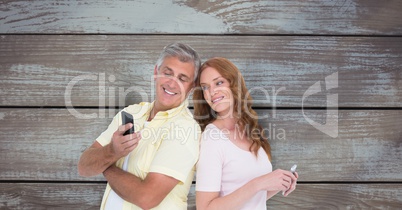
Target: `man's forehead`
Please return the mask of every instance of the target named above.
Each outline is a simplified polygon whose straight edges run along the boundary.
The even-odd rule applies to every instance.
[[[191,62],[183,62],[178,59],[179,58],[170,57],[163,62],[161,66],[161,70],[166,70],[171,71],[178,75],[185,76],[189,78],[193,79],[195,75],[195,67],[193,63]]]

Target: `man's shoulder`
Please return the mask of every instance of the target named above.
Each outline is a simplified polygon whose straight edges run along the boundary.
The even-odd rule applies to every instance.
[[[152,103],[146,102],[141,102],[137,104],[134,104],[130,105],[123,109],[125,111],[133,115],[133,116],[137,116],[145,114],[151,107]]]
[[[180,111],[177,115],[173,116],[172,119],[173,120],[177,123],[184,124],[191,126],[196,125],[198,126],[198,124],[196,120],[194,119],[193,115],[189,109],[188,108],[184,108],[184,109]]]

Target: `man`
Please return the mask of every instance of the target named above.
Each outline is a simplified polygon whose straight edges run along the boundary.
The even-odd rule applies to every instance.
[[[194,86],[195,78],[200,65],[200,60],[198,55],[190,46],[178,43],[174,43],[165,47],[160,56],[155,67],[154,72],[156,99],[151,103],[144,102],[126,107],[123,110],[133,115],[134,125],[130,124],[122,125],[121,112],[116,115],[110,125],[82,155],[78,164],[78,171],[81,176],[92,176],[102,173],[108,182],[101,205],[101,209],[187,209],[187,197],[194,175],[195,164],[198,158],[199,148],[200,128],[187,108],[188,102],[186,98]],[[134,126],[136,133],[127,135],[122,134],[130,128]]]

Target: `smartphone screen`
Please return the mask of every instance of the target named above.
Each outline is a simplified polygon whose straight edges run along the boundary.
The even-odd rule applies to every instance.
[[[124,125],[128,123],[132,123],[134,125],[134,124],[133,116],[130,114],[124,111],[121,112],[122,116],[122,124]],[[126,131],[123,135],[133,134],[134,132],[134,127],[135,126],[132,127]]]

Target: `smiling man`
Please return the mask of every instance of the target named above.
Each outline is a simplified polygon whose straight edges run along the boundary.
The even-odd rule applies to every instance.
[[[164,47],[155,67],[154,72],[156,99],[151,103],[145,102],[128,106],[122,110],[133,115],[134,124],[122,125],[121,111],[115,116],[109,126],[81,156],[78,165],[79,175],[88,177],[103,173],[108,182],[100,209],[187,209],[187,197],[194,175],[195,164],[198,158],[199,148],[200,128],[187,108],[188,104],[187,98],[192,88],[200,65],[200,59],[198,55],[190,46],[179,43],[175,43]],[[127,135],[123,135],[125,131],[134,126],[136,133]]]

